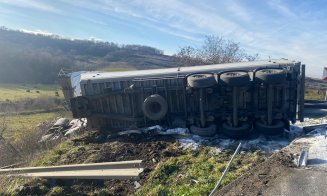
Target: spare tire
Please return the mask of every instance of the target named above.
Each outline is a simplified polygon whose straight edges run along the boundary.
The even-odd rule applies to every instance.
[[[272,125],[267,125],[263,124],[259,119],[255,124],[255,129],[265,135],[279,135],[283,133],[285,129],[285,125],[283,121],[281,120],[277,120],[273,121]]]
[[[223,83],[227,85],[236,86],[246,86],[250,84],[250,78],[248,74],[249,73],[243,72],[225,72],[227,73],[222,73],[220,76],[220,80]]]
[[[146,117],[152,120],[161,120],[167,114],[168,110],[168,105],[166,100],[161,95],[155,94],[153,95],[151,95],[144,100],[142,107],[143,112]]]
[[[192,125],[190,128],[191,133],[197,135],[201,136],[208,137],[215,135],[217,131],[216,130],[217,128],[215,124],[211,124],[207,127],[205,127],[203,128]]]
[[[228,137],[236,139],[239,139],[245,137],[249,135],[251,129],[251,125],[248,123],[244,123],[246,122],[239,124],[241,125],[237,127],[233,127],[229,125],[226,122],[222,124],[222,133]]]
[[[262,69],[264,70],[260,70],[256,72],[255,71],[255,76],[256,80],[264,83],[271,84],[277,84],[284,83],[286,80],[286,73],[281,69]]]
[[[194,74],[187,77],[187,82],[188,86],[195,88],[203,88],[210,87],[216,84],[217,83],[215,79],[214,74],[208,73],[210,74]]]

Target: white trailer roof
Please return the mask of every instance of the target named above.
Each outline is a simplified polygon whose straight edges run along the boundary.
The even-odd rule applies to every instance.
[[[201,72],[213,72],[219,70],[226,70],[247,69],[251,70],[259,66],[270,66],[289,65],[293,65],[300,62],[283,59],[279,59],[275,60],[271,60],[246,62],[232,63],[224,64],[204,65],[185,67],[181,67],[160,69],[138,70],[131,71],[113,72],[88,72],[82,73],[80,79],[82,83],[89,81],[93,82],[110,81],[115,81],[120,80],[120,81],[133,79],[136,78],[142,78],[164,76],[184,75],[192,73]]]

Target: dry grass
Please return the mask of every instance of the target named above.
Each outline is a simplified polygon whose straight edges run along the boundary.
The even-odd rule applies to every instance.
[[[7,122],[8,127],[8,131],[5,132],[4,137],[14,142],[20,140],[23,135],[32,131],[37,128],[37,125],[45,121],[53,121],[61,117],[66,117],[71,118],[71,113],[68,111],[60,111],[56,112],[53,112],[39,113],[23,115],[24,114],[14,115],[9,115],[6,120]]]
[[[31,98],[35,98],[43,96],[46,96],[55,97],[55,92],[59,92],[59,97],[63,97],[63,94],[59,86],[55,85],[39,85],[41,84],[33,85],[12,84],[0,84],[0,101],[17,101],[21,99]],[[36,92],[39,91],[39,93]],[[31,92],[26,92],[29,91]]]

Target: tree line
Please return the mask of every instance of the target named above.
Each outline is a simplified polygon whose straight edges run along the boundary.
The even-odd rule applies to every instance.
[[[241,47],[239,43],[216,36],[207,36],[204,40],[203,44],[199,47],[186,46],[181,48],[172,56],[165,55],[163,51],[149,46],[137,45],[120,45],[116,43],[91,40],[77,40],[67,39],[54,35],[47,36],[43,35],[26,33],[19,31],[10,30],[4,27],[0,27],[0,83],[39,83],[50,84],[56,82],[58,73],[61,68],[79,71],[84,70],[100,70],[109,66],[113,66],[119,68],[119,66],[128,66],[137,69],[145,69],[184,66],[189,66],[205,64],[214,64],[256,60],[259,54],[250,55]]]
[[[149,57],[158,67],[165,66],[171,62],[172,57],[163,54],[163,51],[152,47],[140,45],[121,45],[111,42],[104,42],[88,40],[76,40],[66,39],[56,36],[37,35],[26,33],[19,31],[10,30],[4,27],[0,27],[0,83],[54,83],[57,79],[57,75],[60,69],[64,68],[76,70],[96,70],[107,66],[114,62],[124,64],[128,64],[141,70],[143,66],[147,66],[151,61],[147,64]]]

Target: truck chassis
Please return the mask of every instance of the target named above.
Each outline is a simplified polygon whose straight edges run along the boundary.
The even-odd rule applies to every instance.
[[[159,124],[169,127],[188,127],[192,133],[203,136],[211,136],[220,131],[229,137],[240,138],[247,136],[251,130],[256,130],[264,134],[271,135],[279,134],[289,127],[290,122],[294,123],[297,120],[303,121],[305,65],[295,61],[282,59],[278,60],[261,61],[187,67],[162,69],[104,73],[98,72],[87,72],[80,75],[79,85],[81,92],[78,96],[74,95],[74,88],[71,81],[71,75],[62,71],[59,75],[60,83],[63,88],[65,98],[69,101],[74,118],[88,118],[89,126],[106,131],[115,131],[125,129],[131,129]]]

